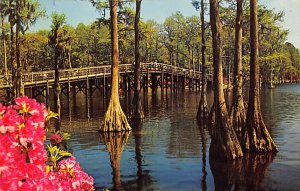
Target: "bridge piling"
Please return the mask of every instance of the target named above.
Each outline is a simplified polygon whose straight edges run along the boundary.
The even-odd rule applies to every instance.
[[[89,76],[87,73],[86,82],[86,105],[87,117],[90,118],[90,85],[89,80]]]
[[[162,66],[161,77],[161,90],[163,93],[164,87],[164,70]]]
[[[73,103],[74,113],[75,115],[77,103],[76,100],[76,84],[74,83],[71,85],[72,89],[72,99]]]
[[[68,103],[68,107],[69,109],[71,104],[69,103],[71,102],[70,98],[71,96],[70,95],[71,89],[70,85],[71,87],[70,80],[69,76],[68,75],[67,89],[67,95]]]
[[[105,100],[106,96],[106,68],[104,68],[104,72],[103,81],[103,97]]]
[[[48,107],[50,103],[49,102],[49,92],[50,94],[49,89],[49,82],[47,78],[46,85],[46,104]]]
[[[179,74],[177,70],[177,78],[176,89],[179,89]]]

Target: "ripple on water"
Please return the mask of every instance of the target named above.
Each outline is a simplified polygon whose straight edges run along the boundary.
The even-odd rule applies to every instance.
[[[132,131],[123,147],[120,156],[120,165],[116,172],[120,172],[120,178],[124,190],[213,190],[217,186],[222,185],[224,189],[233,189],[233,185],[238,186],[242,189],[250,191],[254,184],[257,190],[296,190],[300,187],[298,179],[300,175],[300,151],[299,147],[300,139],[300,85],[281,85],[275,89],[262,92],[261,102],[264,119],[280,150],[275,159],[264,165],[255,162],[257,171],[248,176],[241,172],[237,173],[238,163],[230,164],[222,163],[217,171],[211,167],[216,164],[209,162],[209,149],[210,137],[207,130],[202,131],[197,124],[195,118],[200,95],[195,93],[168,92],[162,97],[159,90],[156,94],[149,93],[143,101],[143,105],[145,109],[145,119],[141,127]],[[93,108],[91,112],[92,119],[86,119],[86,112],[85,97],[79,93],[77,100],[77,111],[72,111],[73,115],[62,119],[63,131],[71,132],[72,138],[70,143],[75,155],[82,166],[95,180],[95,186],[100,190],[105,187],[112,189],[114,184],[113,168],[111,164],[110,155],[104,140],[100,136],[97,131],[104,113],[103,103],[93,99]],[[212,100],[212,94],[208,95],[208,100]],[[258,176],[260,180],[253,178],[254,174]],[[249,163],[255,161],[250,159]],[[65,107],[63,111],[68,111]]]

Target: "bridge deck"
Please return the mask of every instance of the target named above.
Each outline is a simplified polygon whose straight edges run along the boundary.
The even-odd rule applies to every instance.
[[[73,81],[78,81],[84,79],[88,77],[105,77],[103,76],[109,77],[111,73],[111,68],[110,64],[105,66],[101,66],[81,68],[65,69],[60,70],[60,82]],[[158,74],[162,73],[183,76],[190,78],[201,79],[201,72],[182,68],[170,65],[159,63],[141,63],[141,71],[143,74],[147,73],[151,74],[152,73],[158,73]],[[28,73],[24,73],[22,77],[22,81],[25,87],[27,86],[31,86],[45,84],[47,83],[52,84],[54,83],[54,70],[50,71],[34,72]],[[127,74],[133,73],[134,67],[130,64],[120,64],[119,67],[120,74]],[[12,86],[11,74],[5,78],[5,76],[0,76],[0,79],[7,79],[0,81],[0,88],[7,88]],[[208,80],[211,80],[211,75],[208,75]]]

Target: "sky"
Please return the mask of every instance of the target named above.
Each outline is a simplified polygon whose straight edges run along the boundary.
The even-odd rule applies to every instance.
[[[48,18],[43,18],[38,20],[31,30],[50,29],[51,21],[50,16],[52,12],[56,12],[63,13],[67,16],[67,21],[69,25],[76,26],[81,22],[87,24],[93,23],[94,19],[99,17],[99,13],[92,5],[89,0],[40,0],[42,7],[46,9],[46,13],[48,16]],[[159,23],[163,23],[166,18],[179,10],[184,16],[200,15],[199,14],[192,5],[190,0],[143,0],[142,4],[141,17],[145,19],[145,20],[152,19]],[[300,0],[259,0],[259,3],[266,5],[269,8],[275,9],[275,11],[285,11],[284,22],[281,24],[284,28],[289,30],[288,41],[294,44],[298,48],[300,49]]]

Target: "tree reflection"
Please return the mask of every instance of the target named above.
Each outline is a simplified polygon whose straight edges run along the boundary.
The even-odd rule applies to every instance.
[[[201,186],[201,190],[206,191],[207,189],[207,183],[206,179],[207,175],[206,166],[206,135],[205,131],[206,125],[205,119],[203,119],[199,121],[198,122],[200,133],[201,140],[202,150],[201,148],[202,154],[202,171]]]
[[[221,190],[250,190],[252,191],[261,190],[261,184],[265,176],[266,171],[269,165],[273,160],[275,156],[274,154],[245,154],[243,158],[237,160],[224,162],[215,160],[210,158],[209,160],[212,173],[214,177],[215,189],[216,191]]]
[[[150,171],[143,169],[144,163],[143,165],[142,145],[142,124],[140,120],[133,120],[135,121],[131,121],[131,125],[134,137],[135,147],[135,157],[137,168],[136,176],[136,180],[130,180],[123,184],[124,191],[125,190],[135,190],[139,191],[146,190],[155,190],[157,189],[153,188],[153,183],[155,182],[149,173]]]
[[[120,164],[122,152],[127,142],[130,132],[131,131],[128,131],[124,132],[115,132],[105,133],[101,134],[102,138],[103,139],[106,146],[107,151],[109,152],[111,165],[113,172],[113,176],[114,190],[118,191],[123,189],[121,181],[120,168]]]

